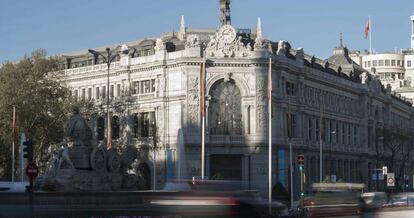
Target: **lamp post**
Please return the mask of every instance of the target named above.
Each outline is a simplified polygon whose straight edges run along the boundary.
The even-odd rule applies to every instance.
[[[108,123],[107,130],[107,149],[110,149],[110,141],[111,139],[109,138],[110,134],[110,121],[109,102],[109,97],[110,93],[109,88],[110,90],[109,83],[110,65],[115,59],[118,55],[119,54],[115,54],[113,55],[110,48],[106,48],[106,56],[105,56],[100,52],[91,49],[87,50],[89,51],[89,53],[93,54],[95,58],[99,56],[101,56],[106,64],[107,64],[107,87],[106,96],[107,100],[106,104],[107,108],[107,125]]]

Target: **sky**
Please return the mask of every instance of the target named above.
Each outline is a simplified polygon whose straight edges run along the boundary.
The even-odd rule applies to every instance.
[[[166,32],[177,31],[179,27],[181,14],[185,16],[185,20],[187,28],[216,28],[219,24],[219,0],[86,0],[0,0],[0,63],[19,60],[37,48],[43,48],[51,55],[142,39],[146,37],[157,37]],[[372,44],[375,52],[392,51],[410,47],[410,16],[414,14],[414,0],[408,0],[232,0],[231,7],[232,25],[238,28],[248,28],[255,29],[258,17],[261,17],[263,33],[265,37],[273,41],[285,40],[290,42],[293,48],[304,48],[305,53],[325,59],[330,56],[333,48],[339,44],[339,34],[343,32],[344,44],[351,50],[363,50],[369,48],[369,41],[363,37],[364,27],[368,20],[368,16],[372,16]]]

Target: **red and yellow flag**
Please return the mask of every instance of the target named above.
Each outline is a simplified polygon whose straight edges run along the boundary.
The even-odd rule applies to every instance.
[[[371,28],[371,19],[370,16],[365,26],[364,31],[364,35],[365,39],[367,39],[369,35],[369,32]]]

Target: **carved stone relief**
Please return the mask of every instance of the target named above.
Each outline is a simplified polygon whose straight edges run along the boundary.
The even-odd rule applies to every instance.
[[[188,48],[199,47],[200,45],[200,40],[198,36],[199,35],[195,35],[194,34],[187,36],[187,38],[185,43],[185,47]]]
[[[163,40],[159,38],[159,39],[156,40],[155,46],[154,50],[155,48],[155,51],[159,51],[164,50],[165,47],[164,44]]]
[[[257,49],[267,49],[269,44],[268,40],[262,37],[257,37],[255,40],[254,48]]]
[[[265,84],[267,84],[267,79],[263,78],[264,77],[260,77],[258,78],[257,79],[257,84],[256,82],[257,92],[257,105],[265,105],[267,104],[266,97],[267,99],[266,93],[267,95],[266,88],[267,88]]]
[[[163,96],[165,89],[165,79],[161,74],[159,77],[158,75],[157,82],[157,86],[158,96],[161,96],[159,97]]]
[[[248,57],[252,56],[251,50],[252,51],[251,47],[245,45],[242,40],[242,36],[237,36],[237,33],[233,26],[228,25],[224,25],[217,31],[215,35],[210,36],[210,40],[206,47],[207,56],[212,57],[233,57],[237,56],[242,57]]]
[[[191,76],[188,78],[188,82],[187,101],[188,102],[187,109],[187,115],[188,131],[193,132],[197,132],[197,128],[199,121],[199,105],[200,101],[199,96],[199,78],[196,76]]]
[[[257,111],[256,109],[257,115],[257,129],[260,131],[265,129],[266,127],[267,114],[266,110],[267,100],[267,91],[266,93],[267,85],[267,78],[262,77],[258,77],[256,82],[257,94],[257,100],[256,98],[257,104]]]
[[[266,106],[259,105],[258,107],[257,105],[257,126],[259,131],[265,129],[267,125],[266,126],[267,116],[268,116],[266,112]]]

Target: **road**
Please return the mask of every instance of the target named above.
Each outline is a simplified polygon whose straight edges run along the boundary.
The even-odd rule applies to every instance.
[[[391,208],[389,209],[385,209],[381,211],[376,212],[364,213],[362,217],[365,218],[413,218],[414,216],[414,208],[408,208],[410,209],[402,208]]]

